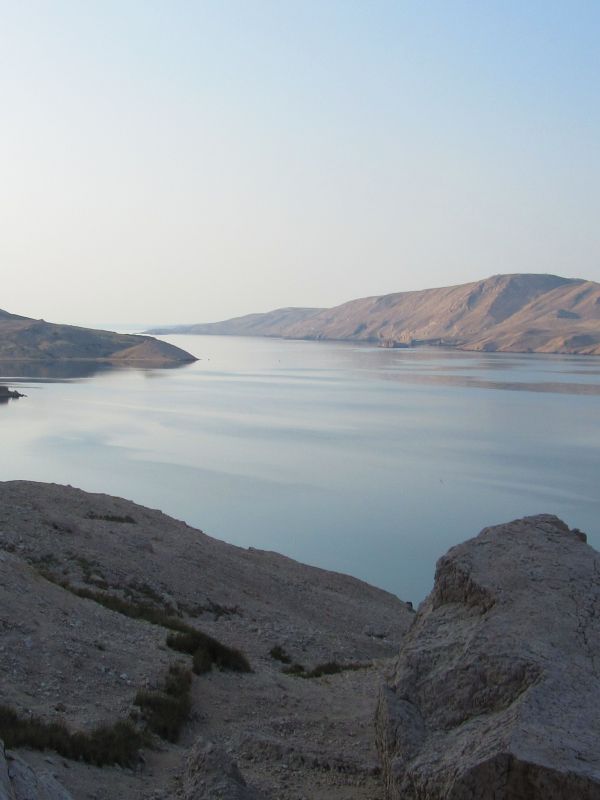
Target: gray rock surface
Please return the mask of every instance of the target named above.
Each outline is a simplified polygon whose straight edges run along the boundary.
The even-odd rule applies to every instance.
[[[380,695],[376,718],[377,743],[383,767],[386,796],[390,800],[468,800],[600,799],[600,703],[600,558],[579,532],[572,531],[556,517],[541,515],[482,530],[478,537],[453,548],[438,562],[434,589],[422,606],[402,646],[392,674]]]
[[[5,755],[4,744],[0,739],[0,800],[14,800],[14,796],[13,796],[8,773],[8,767]]]
[[[236,763],[227,752],[206,739],[199,737],[191,749],[187,762],[187,767],[184,779],[184,800],[263,800],[264,795],[260,795],[252,788],[248,786]]]
[[[5,751],[4,745],[0,740],[0,800],[73,800],[71,795],[48,770],[38,772],[11,751]]]
[[[30,715],[49,723],[63,722],[70,731],[89,731],[140,714],[134,702],[138,690],[159,686],[171,663],[192,667],[191,657],[167,647],[168,628],[123,615],[97,602],[98,593],[145,605],[172,615],[246,654],[254,671],[248,674],[215,670],[192,679],[191,714],[177,743],[160,741],[157,747],[143,748],[143,759],[127,768],[69,760],[53,752],[19,748],[18,755],[39,775],[51,771],[77,800],[182,800],[182,780],[186,773],[189,749],[200,734],[240,764],[245,780],[263,796],[285,800],[375,800],[380,777],[372,770],[377,761],[372,732],[372,717],[381,676],[414,618],[412,609],[396,597],[350,577],[304,565],[275,553],[236,547],[214,539],[163,514],[115,497],[87,493],[68,487],[19,481],[0,484],[0,701],[23,717]],[[310,680],[283,673],[285,664],[270,653],[276,647],[309,669],[326,662],[365,666]]]

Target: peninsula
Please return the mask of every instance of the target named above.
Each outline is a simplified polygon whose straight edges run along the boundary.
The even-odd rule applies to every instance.
[[[214,323],[156,328],[147,333],[174,333],[267,336],[301,339],[342,340],[372,342],[386,347],[441,346],[478,351],[560,353],[600,355],[600,284],[582,279],[570,279],[548,274],[505,274],[462,285],[374,296],[351,301],[329,309],[309,308],[285,308],[261,314],[254,314]]]
[[[184,350],[146,335],[132,335],[67,325],[49,323],[42,319],[37,320],[13,314],[0,310],[0,362],[15,361],[51,362],[70,360],[131,363],[149,366],[166,366],[179,363],[194,362],[196,358]]]

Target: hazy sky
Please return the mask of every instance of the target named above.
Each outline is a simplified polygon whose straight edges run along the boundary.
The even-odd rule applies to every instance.
[[[287,305],[332,305],[358,296],[462,282],[501,272],[532,271],[600,279],[600,2],[596,0],[430,0],[409,2],[378,0],[218,0],[189,2],[182,0],[0,0],[0,262],[3,276],[0,309],[71,323],[204,321]]]

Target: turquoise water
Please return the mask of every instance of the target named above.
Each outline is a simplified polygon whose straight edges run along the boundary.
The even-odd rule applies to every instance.
[[[119,495],[161,510],[232,543],[277,551],[316,565],[352,574],[418,603],[431,587],[436,559],[452,545],[476,534],[482,527],[529,514],[551,511],[588,533],[591,543],[600,548],[600,358],[462,353],[437,349],[386,350],[343,343],[301,342],[252,338],[172,336],[164,338],[198,355],[200,362],[170,370],[101,369],[67,366],[35,372],[30,365],[3,365],[2,370],[28,397],[0,406],[4,458],[0,462],[0,479],[22,478],[57,482]]]

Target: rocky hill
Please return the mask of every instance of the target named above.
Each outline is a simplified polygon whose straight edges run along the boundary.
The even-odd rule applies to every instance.
[[[350,577],[306,566],[277,554],[227,545],[165,515],[121,499],[60,486],[14,480],[0,487],[0,800],[381,800],[543,800],[600,797],[598,670],[600,651],[600,559],[579,531],[572,531],[556,517],[541,515],[498,526],[453,549],[438,563],[434,589],[415,615],[410,604]]]
[[[0,311],[0,362],[40,362],[73,360],[126,362],[157,366],[196,361],[195,357],[181,349],[148,336],[129,335],[67,325],[49,323],[43,320],[36,320]]]
[[[555,353],[575,353],[600,355],[600,284],[591,281],[536,274],[496,275],[484,280],[463,285],[370,297],[352,301],[330,309],[285,309],[212,324],[180,327],[177,331],[190,333],[282,336],[287,338],[345,340],[375,342],[387,347],[404,347],[424,344],[448,346],[467,350]]]
[[[320,313],[323,309],[313,308],[284,308],[266,313],[255,313],[214,323],[169,326],[150,329],[146,333],[153,334],[192,334],[256,336],[264,336],[283,337],[291,326],[304,323]]]

